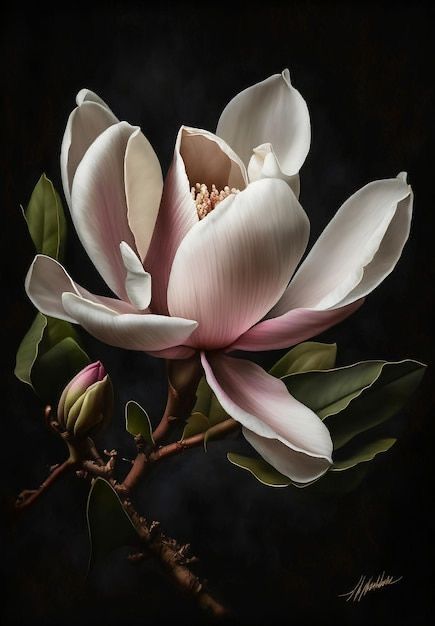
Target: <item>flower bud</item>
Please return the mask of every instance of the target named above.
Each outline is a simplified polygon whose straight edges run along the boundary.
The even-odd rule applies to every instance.
[[[100,361],[98,361],[89,365],[78,373],[67,385],[63,391],[58,406],[58,421],[61,427],[75,437],[85,437],[92,434],[110,421],[113,409],[113,391],[110,379]]]

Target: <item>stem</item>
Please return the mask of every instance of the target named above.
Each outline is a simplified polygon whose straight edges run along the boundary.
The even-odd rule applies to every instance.
[[[168,433],[172,424],[175,420],[187,418],[191,411],[196,401],[196,390],[201,377],[202,371],[199,359],[197,355],[187,360],[175,360],[167,362],[168,391],[167,402],[164,413],[159,423],[153,433],[153,438],[156,443],[164,438]]]
[[[205,590],[204,585],[196,575],[191,572],[187,565],[197,559],[187,556],[190,547],[188,544],[180,546],[175,540],[167,537],[159,530],[159,524],[155,522],[149,523],[138,514],[129,500],[123,500],[123,507],[131,520],[141,540],[145,545],[147,549],[159,562],[177,588],[197,602],[200,607],[217,617],[224,617],[228,611]],[[144,557],[142,552],[129,558],[133,561]]]
[[[130,470],[121,484],[117,485],[116,489],[119,494],[126,495],[135,487],[150,465],[164,458],[180,453],[184,450],[203,444],[205,437],[209,438],[218,435],[223,435],[233,430],[239,426],[237,422],[231,418],[228,419],[212,427],[206,431],[198,434],[186,439],[178,441],[156,449],[147,455],[145,452],[139,452]]]
[[[23,510],[31,505],[44,493],[48,490],[59,477],[77,467],[77,462],[70,458],[68,458],[65,462],[55,468],[37,490],[24,490],[18,497],[15,503],[15,510]]]

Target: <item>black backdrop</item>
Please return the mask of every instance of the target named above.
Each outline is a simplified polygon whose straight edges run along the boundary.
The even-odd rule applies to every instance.
[[[19,211],[43,170],[60,187],[58,157],[64,126],[76,92],[85,85],[100,94],[120,117],[141,126],[167,169],[177,129],[183,123],[214,130],[221,109],[237,91],[289,66],[294,83],[307,100],[312,120],[312,148],[302,172],[301,201],[311,220],[313,241],[346,197],[371,180],[407,170],[416,195],[412,234],[397,269],[353,317],[324,334],[323,340],[339,342],[339,365],[372,357],[396,360],[410,356],[433,365],[433,162],[430,141],[433,132],[434,82],[433,10],[423,4],[273,3],[255,4],[171,5],[162,1],[152,10],[139,4],[75,5],[63,10],[42,5],[25,10],[13,9],[2,16],[2,121],[5,132],[1,154],[2,211],[6,219],[2,229],[4,326],[2,377],[7,384],[2,421],[2,489],[6,512],[14,494],[43,480],[49,465],[62,459],[63,449],[42,427],[41,408],[32,393],[13,377],[14,353],[34,314],[23,290],[23,278],[34,253]],[[231,606],[235,621],[242,623],[420,624],[430,621],[433,580],[430,547],[432,520],[433,383],[431,370],[402,416],[400,442],[375,465],[361,489],[349,496],[317,506],[296,500],[291,490],[269,490],[225,461],[225,445],[212,443],[206,456],[199,448],[166,462],[155,471],[141,497],[142,510],[161,521],[166,531],[191,542],[214,592]],[[6,578],[2,608],[6,623],[100,623],[109,624],[194,622],[202,618],[193,607],[177,595],[149,562],[136,570],[117,553],[83,582],[88,550],[84,513],[87,485],[68,477],[16,524],[4,513],[5,542],[1,560]],[[156,418],[164,405],[163,363],[145,355],[111,349],[86,336],[88,352],[106,363],[117,388],[117,416],[103,443],[133,456],[131,441],[123,431],[122,403],[133,396]],[[362,574],[376,575],[383,572],[404,578],[398,585],[371,594],[356,605],[336,596],[350,589]],[[103,286],[71,231],[66,266],[79,282],[102,293]],[[265,364],[277,359],[277,353],[261,357]]]

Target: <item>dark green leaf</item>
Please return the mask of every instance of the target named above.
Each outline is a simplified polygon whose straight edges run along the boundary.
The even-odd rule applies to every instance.
[[[151,424],[147,412],[136,402],[131,400],[126,403],[125,409],[126,429],[132,436],[142,435],[143,439],[150,445],[154,445],[154,443]]]
[[[199,412],[193,412],[188,419],[182,435],[182,440],[187,439],[197,434],[205,432],[210,426],[209,420],[206,416]]]
[[[330,415],[338,413],[347,407],[351,401],[361,394],[363,390],[371,386],[379,376],[385,363],[381,361],[368,361],[328,371],[308,372],[286,376],[282,379],[293,396],[311,409],[322,419]]]
[[[383,363],[379,375],[375,381],[351,402],[341,413],[330,415],[325,419],[325,423],[330,431],[335,450],[339,449],[356,436],[361,433],[375,427],[391,418],[402,408],[419,385],[424,374],[426,366],[418,362],[410,360],[406,360],[396,363]]]
[[[278,378],[298,372],[303,372],[315,370],[323,370],[332,369],[335,365],[337,349],[336,344],[327,344],[316,342],[304,342],[293,348],[285,355],[270,369],[269,373]]]
[[[36,185],[31,196],[25,215],[31,237],[38,252],[59,260],[63,259],[66,235],[66,222],[60,198],[53,186],[52,182],[43,174]]]
[[[227,455],[228,460],[233,464],[243,469],[248,471],[258,480],[265,485],[275,487],[286,487],[293,483],[290,479],[280,473],[260,457],[249,457],[229,452]]]
[[[373,460],[376,455],[387,451],[392,447],[397,440],[393,438],[385,438],[363,444],[354,452],[350,454],[341,454],[339,460],[335,460],[331,469],[333,471],[342,471],[347,470],[359,464]],[[343,453],[345,452],[346,448],[344,448]]]
[[[136,544],[138,540],[138,535],[130,518],[124,509],[118,495],[107,481],[98,477],[94,482],[89,493],[87,504],[87,520],[91,551],[89,565],[90,569],[97,562],[105,558],[113,551],[123,546]]]
[[[219,423],[227,419],[228,419],[228,415],[225,411],[221,406],[218,400],[214,394],[212,394],[210,405],[209,416],[210,426],[214,426]]]
[[[42,340],[47,323],[47,318],[39,312],[33,322],[30,328],[22,340],[17,352],[16,359],[16,364],[14,372],[18,379],[32,387],[31,375],[32,369],[37,358],[40,344]]]
[[[72,337],[67,337],[42,354],[40,354],[34,364],[31,374],[32,385],[36,392],[44,402],[55,404],[60,396],[63,389],[70,380],[82,369],[90,363],[90,359],[77,343]]]

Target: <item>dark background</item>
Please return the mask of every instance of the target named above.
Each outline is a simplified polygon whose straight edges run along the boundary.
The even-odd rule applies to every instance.
[[[353,624],[428,624],[432,611],[433,568],[430,547],[433,536],[433,407],[434,231],[433,156],[434,76],[433,9],[422,3],[293,3],[176,5],[160,2],[153,11],[137,3],[77,4],[64,11],[43,4],[27,10],[11,9],[2,16],[2,123],[5,130],[1,153],[3,281],[3,323],[2,378],[6,383],[1,440],[4,543],[1,560],[6,582],[1,606],[5,624],[67,624],[194,623],[204,618],[168,585],[151,562],[134,569],[119,552],[97,568],[85,584],[88,543],[85,522],[86,483],[67,477],[20,520],[14,524],[6,511],[16,492],[41,483],[50,465],[63,459],[63,447],[43,429],[40,405],[31,391],[13,377],[15,352],[35,313],[23,290],[23,279],[34,254],[20,212],[43,170],[61,189],[58,159],[63,130],[77,91],[84,86],[94,90],[110,104],[117,116],[142,127],[166,169],[170,161],[177,130],[182,123],[213,130],[223,107],[238,91],[289,66],[293,82],[307,100],[312,120],[312,149],[302,171],[301,201],[311,220],[313,241],[348,195],[370,181],[407,170],[416,196],[412,234],[396,270],[369,298],[361,310],[321,338],[339,343],[339,365],[372,358],[396,360],[411,357],[430,364],[425,380],[396,425],[401,434],[394,448],[376,461],[363,485],[349,496],[319,502],[288,489],[270,490],[225,460],[228,443],[212,442],[206,455],[198,448],[159,465],[140,496],[141,511],[160,521],[169,534],[191,542],[212,589],[231,609],[236,623]],[[164,405],[163,363],[141,354],[112,349],[85,336],[89,355],[104,360],[118,391],[115,424],[102,443],[133,457],[132,442],[123,429],[122,406],[130,397],[140,401],[156,421]],[[104,287],[70,230],[67,267],[77,281],[102,294]],[[356,605],[336,596],[351,589],[362,574],[378,576],[382,572],[404,578],[398,585],[372,593]],[[263,364],[272,363],[281,353],[261,356]],[[235,440],[232,450],[246,449]]]

